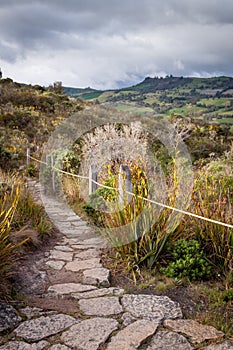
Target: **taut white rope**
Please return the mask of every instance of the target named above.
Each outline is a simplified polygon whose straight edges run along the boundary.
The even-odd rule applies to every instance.
[[[233,225],[221,222],[220,221],[208,218],[183,210],[169,206],[165,204],[148,199],[141,196],[135,195],[134,193],[126,191],[126,193],[143,200],[162,207],[178,212],[182,214],[197,218],[202,220],[216,224],[233,229]],[[59,172],[75,177],[89,180],[89,177],[70,173],[57,168],[53,166],[52,169],[53,169]],[[117,191],[118,191],[118,189],[113,187],[107,186],[99,183],[91,179],[92,182],[104,188],[111,189]],[[40,163],[47,165],[47,163],[39,160],[31,156],[29,156],[29,158]]]

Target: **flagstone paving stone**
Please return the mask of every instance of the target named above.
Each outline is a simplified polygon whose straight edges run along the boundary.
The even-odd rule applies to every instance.
[[[79,293],[72,293],[72,297],[73,297],[76,299],[82,299],[95,298],[109,295],[118,296],[123,294],[125,290],[113,287],[109,287],[111,288],[101,288],[90,291]]]
[[[182,317],[182,312],[179,306],[169,298],[165,296],[145,295],[141,295],[125,294],[122,298],[122,304],[125,310],[130,313],[134,316],[138,318],[161,321],[168,318],[177,318]]]
[[[49,346],[49,350],[70,350],[71,348],[61,344],[58,344],[54,345],[50,347]]]
[[[122,306],[120,305],[118,297],[98,297],[100,298],[83,299],[79,300],[79,303],[80,309],[85,315],[94,316],[105,316],[116,315],[123,312]]]
[[[68,261],[72,261],[73,257],[73,253],[69,252],[66,252],[57,250],[53,250],[52,252],[51,250],[49,257],[50,259],[59,260]]]
[[[67,263],[65,267],[66,270],[72,271],[76,272],[81,270],[92,269],[96,267],[100,267],[102,266],[100,263],[100,258],[90,258],[92,259],[84,260],[78,260],[78,259],[74,261]]]
[[[63,245],[57,245],[59,246],[55,246],[54,249],[65,252],[72,252],[73,250],[71,247]]]
[[[83,273],[83,283],[87,284],[91,284],[104,287],[109,287],[110,285],[109,278],[110,280],[110,272],[108,269],[101,267],[98,267],[87,270],[86,269]]]
[[[233,350],[233,342],[227,341],[224,342],[220,344],[211,345],[207,347],[203,348],[203,350]]]
[[[14,330],[14,334],[18,337],[20,337],[27,341],[32,342],[38,341],[43,339],[47,337],[58,333],[69,327],[74,324],[78,321],[76,319],[68,315],[60,314],[55,315],[47,316],[41,316],[41,317],[26,321],[21,324]]]
[[[49,344],[47,341],[41,341],[37,343],[31,344],[21,341],[11,341],[1,346],[0,345],[0,350],[42,350],[46,348]]]
[[[90,291],[97,288],[94,286],[89,285],[85,285],[78,283],[65,283],[63,284],[57,284],[53,285],[48,288],[48,292],[52,292],[56,294],[63,295],[72,293],[77,292],[83,292]]]
[[[165,320],[164,325],[168,328],[172,329],[173,331],[181,333],[185,335],[189,338],[192,343],[196,343],[199,344],[205,341],[210,340],[216,340],[221,339],[224,335],[224,333],[216,330],[214,327],[206,325],[202,325],[199,323],[193,320]]]
[[[128,350],[133,350],[138,348],[147,338],[151,336],[155,333],[157,329],[159,324],[156,322],[145,320],[138,320],[122,330],[119,331],[116,335],[112,337],[110,342],[108,346],[107,345],[107,350],[117,350],[121,349]]]
[[[62,334],[61,338],[64,343],[74,349],[76,348],[80,350],[98,350],[101,344],[104,344],[105,342],[112,333],[114,331],[118,329],[119,325],[117,321],[113,319],[109,318],[93,318],[91,319],[85,320],[73,326],[67,331]]]
[[[87,249],[89,250],[85,250],[80,252],[76,254],[75,255],[75,259],[83,260],[87,260],[91,258],[95,258],[99,257],[100,253],[100,251],[96,249]]]
[[[0,305],[0,332],[10,329],[19,323],[22,319],[18,314],[15,308],[10,305],[7,305],[3,303],[1,304]]]
[[[194,349],[184,336],[180,335],[180,334],[167,331],[159,331],[152,339],[152,340],[147,350],[192,350]]]
[[[46,266],[47,265],[52,268],[56,270],[60,270],[64,267],[65,263],[64,261],[60,261],[59,259],[59,261],[55,260],[50,260],[46,262]]]

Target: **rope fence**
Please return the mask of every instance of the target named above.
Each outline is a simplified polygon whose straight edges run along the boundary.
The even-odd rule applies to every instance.
[[[233,225],[221,222],[221,221],[216,220],[208,218],[183,210],[152,200],[135,194],[135,193],[128,191],[124,192],[130,195],[141,199],[147,202],[160,206],[164,208],[169,209],[182,214],[212,223],[220,225],[228,228],[233,229]],[[52,168],[52,169],[61,173],[74,177],[88,180],[103,188],[119,191],[119,189],[114,187],[104,185],[94,180],[87,176],[77,175],[79,174],[73,174],[62,170],[58,168],[57,169],[54,165],[50,167]],[[37,159],[29,155],[27,157],[39,163],[46,165],[48,165],[47,163]]]

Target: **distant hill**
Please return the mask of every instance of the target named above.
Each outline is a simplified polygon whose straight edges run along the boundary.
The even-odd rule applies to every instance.
[[[229,77],[221,76],[223,77],[204,78],[178,77],[174,77],[171,75],[164,78],[154,77],[156,78],[146,77],[144,81],[129,88],[121,89],[125,91],[131,90],[140,91],[144,93],[153,92],[156,90],[169,90],[178,88],[197,89],[210,89],[214,90],[216,89],[225,90],[233,88],[233,78]]]
[[[72,97],[80,97],[84,99],[93,99],[97,98],[103,94],[106,94],[106,92],[115,94],[115,93],[127,91],[132,91],[144,93],[152,93],[159,90],[171,90],[181,88],[192,90],[196,89],[201,90],[205,93],[205,89],[212,90],[211,96],[214,93],[218,92],[222,93],[233,89],[233,78],[224,76],[218,77],[207,78],[185,77],[174,77],[172,75],[164,77],[147,77],[141,82],[135,85],[120,89],[112,90],[97,90],[90,87],[84,88],[63,87],[65,93]],[[232,92],[230,91],[230,95]]]
[[[78,98],[83,98],[81,99],[88,100],[97,98],[104,92],[102,91],[93,89],[89,87],[85,88],[77,88],[67,87],[63,87],[64,93],[71,97]]]
[[[79,97],[88,100],[97,100],[102,104],[114,105],[117,109],[141,114],[150,113],[155,113],[159,116],[162,115],[188,117],[193,119],[216,124],[233,125],[233,78],[224,76],[208,78],[184,77],[174,77],[171,75],[164,78],[154,77],[155,78],[147,77],[141,82],[135,85],[123,89],[101,91],[90,88],[82,89],[64,88],[65,93],[73,97]]]

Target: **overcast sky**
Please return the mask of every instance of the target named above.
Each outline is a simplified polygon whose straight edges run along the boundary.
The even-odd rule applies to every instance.
[[[16,81],[47,86],[55,81],[62,81],[64,86],[85,87],[90,86],[98,89],[115,88],[129,85],[139,82],[146,76],[163,76],[167,74],[190,76],[211,76],[224,75],[233,76],[233,0],[49,0],[0,0],[0,65],[4,77],[11,77]]]

